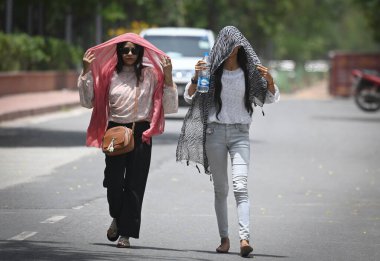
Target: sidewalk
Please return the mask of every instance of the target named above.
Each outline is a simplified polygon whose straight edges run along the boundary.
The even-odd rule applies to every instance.
[[[8,95],[0,97],[0,122],[5,121],[11,120],[27,116],[39,115],[40,114],[62,110],[69,108],[74,107],[79,105],[79,95],[78,91],[70,90],[57,90],[59,91],[54,91],[33,93],[29,93],[12,95]]]
[[[0,122],[12,120],[23,117],[37,115],[45,113],[68,109],[79,105],[79,95],[77,90],[59,90],[56,91],[10,95],[0,97]],[[328,93],[327,88],[327,83],[323,81],[315,84],[314,86],[301,90],[293,94],[281,94],[281,99],[285,100],[290,99],[307,99],[322,100],[331,99],[331,97]]]
[[[289,99],[308,100],[325,100],[333,98],[331,97],[328,91],[328,84],[326,80],[325,80],[314,83],[312,86],[302,89],[292,94],[281,94],[281,98],[284,99]]]

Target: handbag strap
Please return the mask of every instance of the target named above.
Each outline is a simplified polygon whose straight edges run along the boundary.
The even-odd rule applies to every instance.
[[[138,95],[140,91],[139,84],[139,79],[137,79],[137,83],[135,95],[134,104],[134,113],[133,118],[136,119],[137,112],[138,106]],[[132,129],[132,133],[134,133],[135,125],[135,121],[133,121]]]

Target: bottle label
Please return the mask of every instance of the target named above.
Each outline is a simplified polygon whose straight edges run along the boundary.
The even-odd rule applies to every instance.
[[[209,85],[209,81],[208,77],[201,76],[203,77],[198,77],[200,78],[199,81],[199,85],[204,87],[208,87]]]
[[[209,77],[205,76],[200,76],[198,79],[197,91],[203,93],[208,92],[209,88]]]

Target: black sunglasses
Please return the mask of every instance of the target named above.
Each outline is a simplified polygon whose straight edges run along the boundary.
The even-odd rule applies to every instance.
[[[120,51],[121,54],[129,54],[131,51],[132,55],[136,55],[140,52],[139,51],[137,48],[133,47],[132,48],[130,47],[123,47],[125,48],[121,48]]]

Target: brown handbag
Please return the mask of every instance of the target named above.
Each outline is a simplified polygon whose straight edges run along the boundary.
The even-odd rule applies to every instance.
[[[109,156],[115,156],[127,153],[134,149],[134,122],[132,129],[124,126],[118,126],[108,129],[105,134],[103,138],[102,148],[103,152]]]
[[[102,150],[106,155],[111,156],[115,156],[127,153],[134,149],[134,136],[135,122],[133,122],[132,129],[125,126],[118,126],[108,129],[105,133],[102,140]],[[134,113],[136,117],[137,107],[137,92],[139,91],[138,84],[137,85],[135,95]]]

